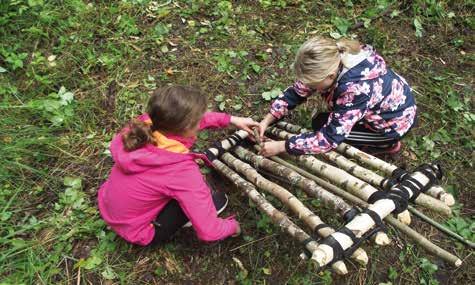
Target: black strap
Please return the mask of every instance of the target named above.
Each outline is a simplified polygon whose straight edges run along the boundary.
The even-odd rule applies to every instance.
[[[389,190],[393,187],[398,183],[396,179],[388,178],[384,178],[380,183],[380,188],[384,190]]]
[[[331,247],[333,250],[333,260],[328,264],[333,264],[333,263],[342,259],[345,258],[344,251],[339,242],[331,235],[329,236],[328,236],[319,244],[324,244]]]
[[[337,231],[344,234],[350,237],[353,242],[354,243],[358,242],[359,238],[356,237],[356,236],[351,230],[344,226],[344,227],[341,228]]]
[[[359,210],[356,208],[354,207],[344,213],[343,216],[344,221],[347,222],[351,221],[358,213],[359,215]]]
[[[369,215],[377,227],[382,228],[379,230],[383,231],[387,230],[386,229],[385,225],[383,224],[382,220],[378,214],[372,210],[368,208],[366,208],[362,213]]]
[[[392,179],[397,180],[395,181],[400,181],[407,173],[407,171],[405,169],[397,167],[394,171],[393,171],[391,175]]]
[[[330,226],[324,223],[322,223],[318,225],[312,230],[316,233],[321,229],[325,228],[330,227]]]
[[[369,204],[373,204],[378,200],[385,199],[387,195],[388,191],[377,191],[370,195],[367,201]]]
[[[304,254],[305,254],[307,258],[311,258],[312,254],[312,252],[309,252],[311,251],[307,249],[307,244],[315,240],[311,237],[308,237],[308,238],[302,241],[301,244],[302,244],[304,249],[303,248]]]
[[[212,161],[220,157],[226,150],[224,149],[221,141],[217,142],[215,142],[211,148],[204,151],[204,153],[208,158],[211,162]],[[242,140],[242,138],[236,134],[234,134],[229,137],[225,140],[228,140],[229,142],[233,147],[239,144]],[[214,148],[218,151],[217,155],[216,155],[210,150]]]

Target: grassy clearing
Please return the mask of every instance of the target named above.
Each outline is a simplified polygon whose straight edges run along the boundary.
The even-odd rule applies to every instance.
[[[424,224],[416,222],[416,226],[433,240],[465,259],[463,268],[454,270],[411,244],[405,237],[393,231],[393,246],[371,250],[371,264],[365,269],[350,263],[351,274],[343,279],[327,271],[317,274],[298,258],[299,246],[282,234],[242,196],[217,177],[209,177],[232,194],[230,212],[236,213],[244,228],[243,237],[205,246],[197,241],[191,230],[185,230],[176,238],[181,241],[156,249],[144,249],[126,244],[107,229],[98,214],[95,199],[98,186],[104,181],[112,164],[107,148],[112,135],[133,116],[140,113],[150,90],[168,83],[196,84],[209,94],[211,108],[258,118],[266,111],[269,100],[292,81],[290,66],[297,47],[312,34],[322,33],[334,36],[357,34],[362,41],[374,45],[393,67],[407,78],[416,91],[418,104],[422,108],[419,126],[406,141],[407,154],[399,163],[414,165],[438,158],[445,166],[447,177],[443,184],[458,198],[456,216],[446,224],[467,238],[474,240],[473,157],[474,150],[473,51],[474,6],[468,1],[399,1],[379,0],[357,1],[270,1],[236,2],[203,0],[197,1],[150,1],[14,0],[0,3],[0,215],[0,284],[70,284],[80,279],[80,284],[146,284],[164,282],[270,284],[372,284],[382,282],[397,284],[452,284],[473,281],[473,253]],[[292,114],[292,120],[303,124],[319,102],[315,98]],[[331,212],[321,208],[316,200],[310,203],[320,215],[334,225],[338,225]],[[198,147],[203,148],[217,137],[214,133],[204,133]],[[350,30],[357,21],[363,23],[361,28]],[[389,7],[390,13],[372,20]],[[233,257],[243,262],[241,268]]]

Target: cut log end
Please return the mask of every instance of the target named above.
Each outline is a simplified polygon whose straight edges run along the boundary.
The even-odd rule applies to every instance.
[[[455,204],[455,200],[452,194],[448,193],[445,193],[441,195],[440,200],[446,204],[446,205],[450,207],[454,205]]]
[[[456,267],[460,267],[462,264],[462,260],[458,259],[457,259],[454,264]]]
[[[352,255],[355,261],[359,263],[361,265],[366,266],[368,263],[369,259],[367,253],[363,250],[359,248],[358,248]]]
[[[340,261],[336,261],[332,266],[332,268],[337,274],[342,275],[348,274],[348,270],[344,262]]]
[[[316,264],[320,267],[322,267],[326,265],[327,264],[326,260],[327,258],[326,254],[323,250],[319,249],[312,253],[312,255],[311,260],[315,261]]]
[[[391,241],[387,234],[383,232],[378,232],[375,236],[374,238],[374,242],[378,245],[383,246],[388,245],[392,242]]]
[[[411,221],[411,216],[409,211],[407,210],[404,211],[397,215],[398,220],[402,223],[406,225],[410,225]]]

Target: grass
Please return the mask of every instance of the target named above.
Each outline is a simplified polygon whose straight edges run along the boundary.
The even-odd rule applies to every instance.
[[[214,244],[201,244],[190,229],[178,234],[177,241],[160,248],[146,249],[127,244],[110,231],[100,218],[95,201],[98,187],[106,178],[112,163],[107,147],[112,135],[126,122],[142,111],[149,92],[158,86],[170,83],[195,84],[209,95],[211,109],[260,118],[275,94],[272,90],[285,88],[293,79],[290,66],[296,49],[312,34],[357,35],[360,40],[375,46],[395,70],[406,77],[413,87],[421,110],[419,125],[405,141],[408,155],[397,163],[412,166],[436,159],[442,161],[446,171],[444,186],[456,196],[455,217],[448,220],[447,225],[468,239],[474,240],[473,157],[474,146],[473,133],[475,118],[473,111],[473,5],[468,1],[457,2],[428,0],[408,1],[371,0],[363,1],[271,1],[235,2],[203,0],[197,1],[149,1],[15,0],[0,3],[0,211],[0,284],[153,284],[157,283],[266,284],[373,284],[390,282],[394,284],[453,284],[473,281],[473,252],[448,239],[429,226],[416,221],[416,227],[428,237],[464,259],[464,265],[456,270],[416,247],[402,235],[392,230],[393,245],[385,248],[364,247],[371,253],[371,263],[365,269],[348,262],[351,275],[339,278],[328,270],[318,273],[298,258],[299,246],[279,231],[227,182],[212,174],[207,175],[231,195],[230,213],[236,213],[245,231],[241,237]],[[319,101],[316,97],[292,113],[291,121],[304,124]],[[338,225],[331,211],[320,207],[317,201],[310,201],[313,208],[330,223]],[[200,136],[199,148],[203,148],[223,134],[208,133]],[[365,24],[352,31],[351,26],[360,21]],[[392,11],[382,18],[377,16],[388,8]]]

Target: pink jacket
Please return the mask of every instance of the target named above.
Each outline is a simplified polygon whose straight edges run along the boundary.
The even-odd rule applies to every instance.
[[[162,149],[150,144],[131,152],[125,151],[122,142],[121,133],[128,130],[124,129],[113,138],[110,149],[115,163],[108,179],[100,188],[98,195],[98,203],[101,216],[116,233],[129,242],[141,245],[148,245],[152,240],[156,230],[151,223],[171,199],[177,200],[181,207],[192,223],[199,239],[206,241],[214,241],[223,239],[232,235],[236,232],[238,223],[231,217],[224,219],[218,218],[212,199],[210,191],[195,161],[201,155],[194,153],[175,153]],[[207,112],[200,123],[200,129],[211,128],[222,128],[228,126],[230,119],[229,115],[223,113]],[[186,138],[175,136],[168,136],[169,139],[177,140],[190,148],[197,138]],[[144,121],[150,118],[145,114],[138,118]]]

